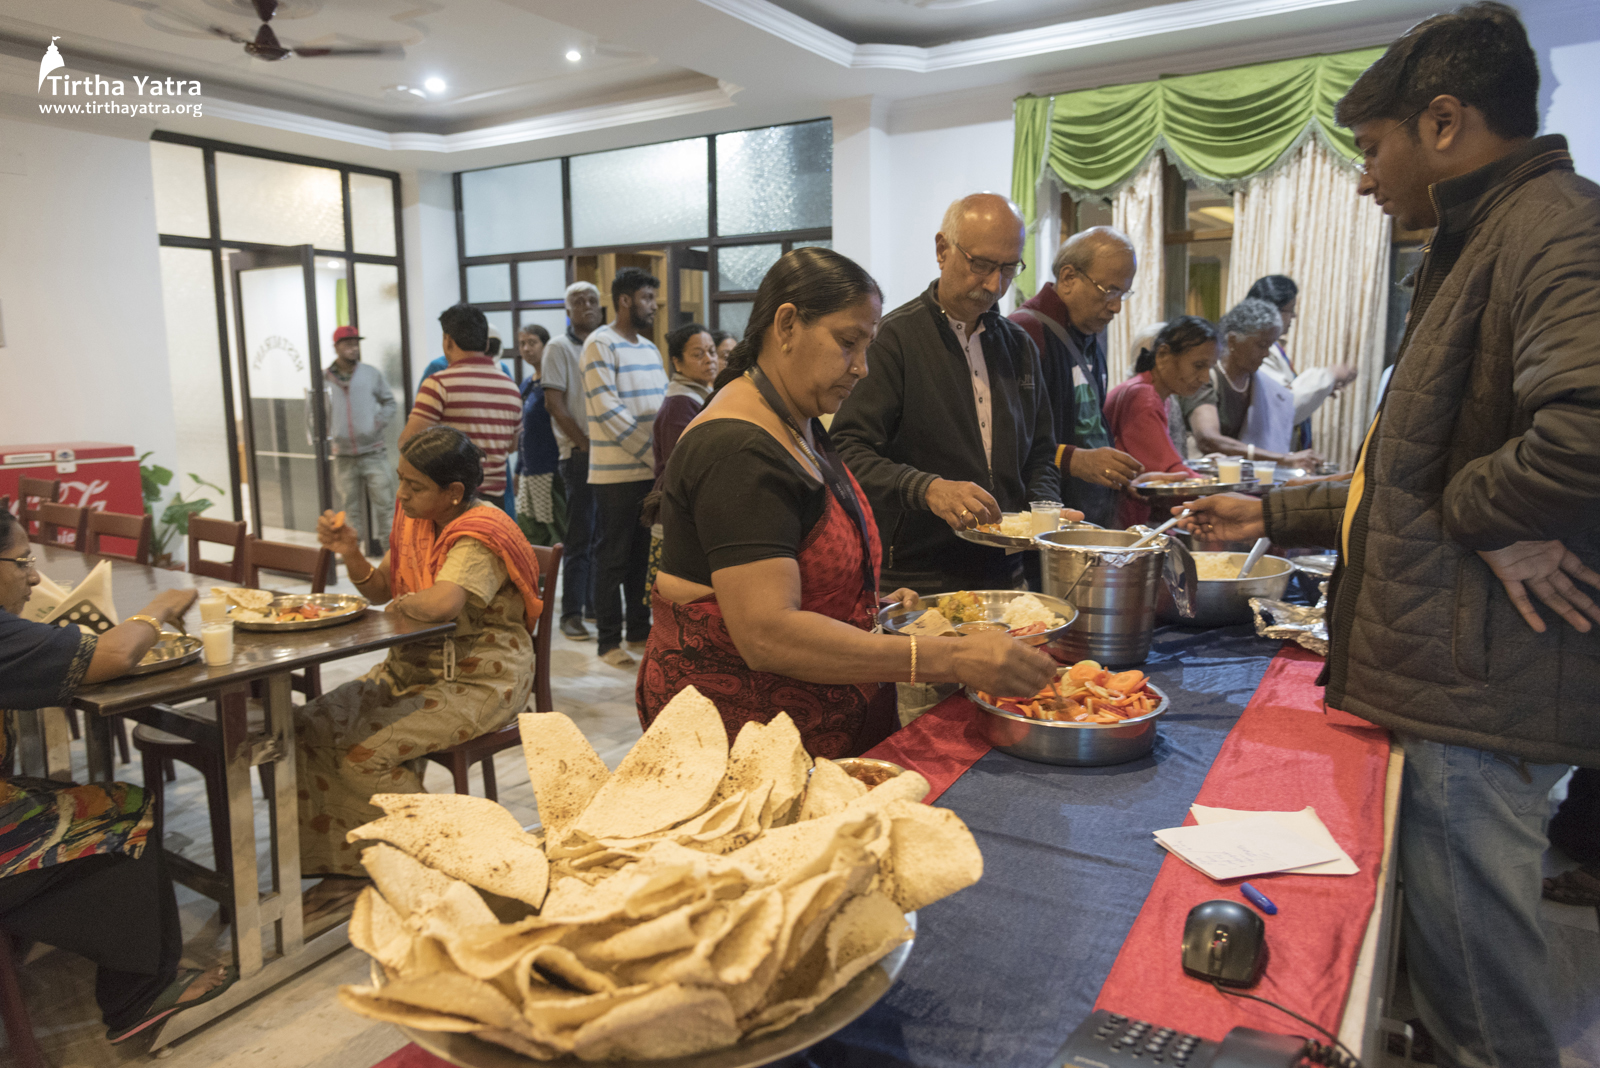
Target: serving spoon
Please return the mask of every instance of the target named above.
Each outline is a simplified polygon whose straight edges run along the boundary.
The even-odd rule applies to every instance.
[[[1262,537],[1257,539],[1240,569],[1237,578],[1242,579],[1246,578],[1266,552],[1270,544],[1270,538]]]

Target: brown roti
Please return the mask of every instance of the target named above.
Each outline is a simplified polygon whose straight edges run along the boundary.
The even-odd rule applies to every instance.
[[[338,1001],[348,1009],[367,1018],[431,1031],[461,1033],[473,1033],[483,1029],[485,1025],[477,1020],[433,1011],[400,1002],[390,1001],[381,997],[377,987],[343,985],[338,988]]]
[[[903,912],[915,911],[977,882],[983,874],[983,858],[967,826],[951,811],[901,799],[892,802],[882,811],[891,819],[889,863],[884,872],[885,892]]]
[[[588,741],[570,718],[560,712],[519,714],[518,723],[524,754],[535,795],[539,816],[549,842],[553,843],[574,823],[610,776],[609,772]]]
[[[634,837],[666,830],[706,810],[727,769],[728,752],[726,730],[714,705],[691,686],[677,694],[664,708],[614,772],[599,789],[573,826],[578,830],[597,838]]]
[[[385,812],[385,816],[348,832],[347,841],[376,840],[386,842],[433,869],[487,891],[537,907],[543,902],[548,886],[549,864],[536,839],[523,831],[517,819],[497,802],[469,795],[412,793],[374,795],[371,802]]]
[[[624,1004],[583,1025],[574,1036],[573,1053],[587,1061],[679,1057],[731,1045],[739,1039],[739,1031],[727,998],[720,991],[669,984]]]
[[[838,765],[825,758],[818,758],[814,763],[798,818],[801,822],[831,815],[843,811],[850,803],[868,792],[868,788]]]
[[[768,723],[748,722],[741,729],[730,751],[726,779],[719,785],[717,798],[755,791],[760,785],[770,783],[770,793],[761,813],[761,828],[792,822],[812,763],[796,728],[787,713],[781,712]]]

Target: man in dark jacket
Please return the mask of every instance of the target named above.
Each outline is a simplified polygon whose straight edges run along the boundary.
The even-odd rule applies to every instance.
[[[1055,278],[1009,317],[1028,333],[1039,349],[1045,386],[1051,405],[1064,503],[1100,526],[1115,526],[1119,494],[1144,469],[1137,458],[1114,448],[1103,415],[1108,385],[1106,330],[1132,289],[1138,263],[1130,240],[1118,230],[1102,226],[1080,231],[1063,243],[1051,266]]]
[[[1263,504],[1232,497],[1197,501],[1196,527],[1225,539],[1266,534],[1282,545],[1339,545],[1341,562],[1331,593],[1327,704],[1389,727],[1406,752],[1397,843],[1405,894],[1405,944],[1413,994],[1446,1064],[1558,1068],[1545,949],[1538,908],[1549,791],[1571,765],[1600,766],[1600,611],[1577,583],[1600,583],[1600,409],[1600,187],[1575,175],[1564,137],[1537,137],[1537,64],[1514,10],[1481,2],[1416,26],[1360,77],[1336,110],[1365,156],[1362,188],[1406,229],[1433,227],[1396,368],[1350,484],[1322,483],[1270,493]],[[1541,618],[1534,597],[1562,618],[1552,625]]]
[[[999,549],[963,541],[953,531],[999,520],[1002,511],[1026,511],[1033,500],[1058,499],[1049,403],[1041,384],[1038,353],[1021,329],[992,310],[1021,266],[1026,230],[1019,211],[1008,199],[984,192],[953,203],[934,242],[941,275],[924,293],[886,315],[868,355],[869,371],[835,417],[831,431],[836,447],[869,497],[884,544],[883,588],[909,587],[925,594],[970,589],[1014,588],[1022,580],[1019,560]]]

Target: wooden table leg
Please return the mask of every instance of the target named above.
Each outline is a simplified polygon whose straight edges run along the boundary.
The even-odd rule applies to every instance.
[[[267,681],[266,707],[269,750],[272,754],[268,779],[270,786],[268,801],[271,829],[272,884],[281,902],[277,927],[280,954],[290,956],[299,953],[304,946],[298,825],[299,810],[295,748],[294,710],[291,699],[291,675],[286,673],[270,676]]]
[[[109,782],[115,780],[115,762],[110,718],[86,712],[83,732],[88,766],[88,782],[95,783]]]
[[[248,977],[260,971],[263,965],[260,900],[253,799],[251,789],[252,748],[248,733],[248,686],[240,685],[223,691],[220,697],[220,722],[225,783],[231,827],[233,896],[232,915],[235,961],[241,977]]]
[[[72,756],[70,746],[70,732],[62,709],[46,708],[35,710],[19,710],[14,716],[17,733],[18,762],[17,769],[21,775],[72,782]]]

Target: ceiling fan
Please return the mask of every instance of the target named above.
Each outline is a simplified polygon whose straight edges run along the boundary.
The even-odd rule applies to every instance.
[[[403,58],[404,52],[399,45],[382,43],[347,47],[306,47],[286,46],[280,42],[270,24],[280,5],[278,0],[253,0],[253,6],[262,23],[253,39],[215,25],[207,27],[210,33],[242,45],[246,54],[259,59],[277,61],[293,56],[304,58],[370,57],[374,56]]]

